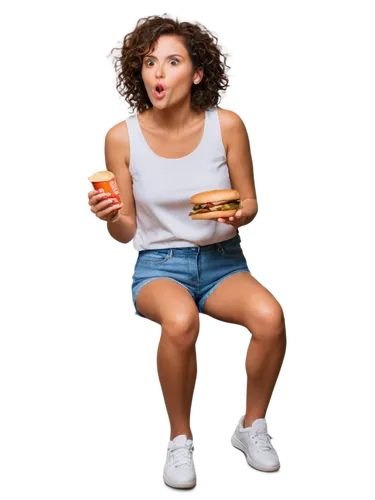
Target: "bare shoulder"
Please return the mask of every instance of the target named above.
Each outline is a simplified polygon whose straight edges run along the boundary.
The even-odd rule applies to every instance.
[[[126,166],[129,167],[130,157],[130,149],[128,129],[127,125],[126,120],[124,120],[111,127],[107,133],[105,140],[106,144],[115,149],[118,153],[123,155]]]
[[[225,129],[231,129],[234,127],[238,129],[246,129],[246,125],[245,121],[240,114],[236,110],[229,108],[218,108],[220,125]]]
[[[219,119],[222,135],[223,142],[226,150],[228,153],[228,147],[231,140],[231,136],[238,131],[245,130],[245,126],[241,118],[238,114],[231,110],[225,109],[218,107],[218,113]]]
[[[115,123],[109,127],[108,128],[106,132],[105,137],[111,137],[110,141],[111,140],[117,141],[122,139],[124,140],[128,139],[128,127],[126,123],[126,118],[122,118],[122,119]]]

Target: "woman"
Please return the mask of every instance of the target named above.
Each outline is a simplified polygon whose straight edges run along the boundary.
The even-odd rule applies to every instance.
[[[89,203],[96,216],[105,221],[112,237],[125,244],[133,240],[138,253],[132,285],[133,298],[136,314],[162,325],[157,361],[158,371],[171,428],[163,477],[166,484],[176,488],[191,488],[197,483],[193,459],[193,437],[190,425],[190,412],[197,371],[195,344],[199,331],[199,311],[222,321],[242,325],[252,333],[246,359],[247,384],[246,413],[240,419],[231,440],[232,445],[244,452],[250,465],[262,471],[276,471],[280,466],[278,456],[270,441],[265,415],[283,360],[286,348],[286,337],[283,310],[275,297],[252,276],[241,248],[238,228],[251,223],[258,211],[249,141],[244,123],[236,113],[218,107],[219,91],[228,87],[224,64],[219,60],[222,55],[211,34],[198,24],[182,23],[165,17],[152,16],[139,20],[134,31],[125,37],[118,63],[120,70],[117,89],[139,111],[110,129],[105,138],[106,168],[116,176],[123,204],[112,206],[112,200],[97,191],[89,192]],[[232,217],[213,220],[194,220],[188,215],[191,208],[190,197],[199,192],[215,189],[237,189],[243,205]],[[158,92],[156,87],[161,84],[164,92]]]

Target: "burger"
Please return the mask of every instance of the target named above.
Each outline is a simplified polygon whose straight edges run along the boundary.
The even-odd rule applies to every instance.
[[[232,217],[242,206],[240,195],[237,190],[231,189],[225,189],[223,190],[214,190],[197,193],[190,198],[190,203],[194,204],[193,210],[189,214],[193,220],[202,219],[214,219],[224,217]]]

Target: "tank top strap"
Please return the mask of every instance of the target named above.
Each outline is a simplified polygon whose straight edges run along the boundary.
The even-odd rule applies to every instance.
[[[206,136],[204,142],[204,147],[209,154],[214,156],[220,156],[224,155],[226,158],[226,153],[222,138],[221,130],[217,107],[213,107],[207,111],[206,118],[208,121],[205,132]]]

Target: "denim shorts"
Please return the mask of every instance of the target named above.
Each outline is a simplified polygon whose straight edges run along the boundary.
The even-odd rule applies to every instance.
[[[194,299],[200,313],[204,313],[202,308],[207,298],[224,279],[233,274],[241,272],[247,272],[251,274],[240,244],[241,240],[238,232],[234,238],[208,245],[173,248],[155,249],[139,251],[132,278],[132,297],[136,315],[144,317],[136,308],[136,298],[142,286],[151,281],[160,278],[168,278],[184,286]]]

